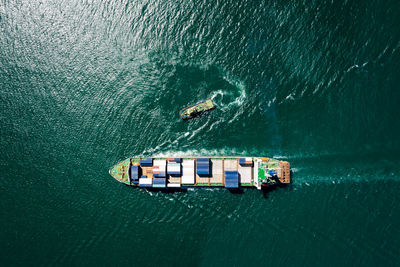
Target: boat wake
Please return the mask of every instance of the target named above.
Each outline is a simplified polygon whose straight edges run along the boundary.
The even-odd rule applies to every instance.
[[[286,159],[291,162],[293,177],[293,185],[308,186],[315,184],[327,183],[330,184],[353,183],[361,183],[393,180],[400,181],[400,172],[399,163],[400,159],[396,158],[386,157],[358,156],[359,157],[340,155],[336,156],[329,155],[329,156],[299,158],[299,157]]]
[[[226,75],[222,78],[231,85],[234,90],[220,89],[212,92],[210,97],[213,101],[221,110],[225,111],[233,106],[238,106],[242,105],[246,98],[246,92],[244,83],[238,79],[229,77]]]
[[[233,148],[223,148],[221,149],[199,149],[177,150],[170,150],[159,152],[155,151],[150,153],[146,153],[145,156],[162,157],[170,157],[174,156],[178,157],[193,156],[218,156],[222,155],[231,156],[267,156],[267,153],[261,152],[257,150],[252,150],[248,151],[240,150]],[[284,160],[283,156],[281,159]]]

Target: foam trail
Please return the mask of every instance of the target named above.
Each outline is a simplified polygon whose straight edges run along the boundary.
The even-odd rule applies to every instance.
[[[236,91],[217,90],[213,92],[212,93],[210,97],[214,102],[218,106],[223,110],[226,110],[232,106],[239,106],[243,104],[246,98],[246,91],[244,83],[238,79],[234,78],[230,78],[229,74],[223,77],[225,81],[226,81],[234,87],[235,87]],[[226,103],[223,102],[224,98],[228,98],[229,97],[234,97],[233,100]],[[220,100],[216,99],[218,96],[222,96]],[[236,97],[234,96],[237,95]]]

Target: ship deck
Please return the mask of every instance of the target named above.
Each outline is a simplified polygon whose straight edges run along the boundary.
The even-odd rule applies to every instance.
[[[181,110],[179,113],[182,119],[189,119],[194,117],[201,113],[214,109],[215,107],[211,99],[207,99],[207,100],[199,102],[191,106],[189,106]]]
[[[120,162],[110,169],[110,174],[117,180],[128,185],[136,186],[140,186],[142,182],[146,182],[146,187],[209,187],[229,187],[233,185],[226,181],[227,172],[235,175],[236,186],[243,187],[256,187],[260,189],[263,182],[274,176],[283,184],[290,183],[290,166],[289,162],[266,158],[252,157],[243,158],[235,157],[186,157],[184,158],[177,158],[179,162],[175,162],[173,158],[147,158],[152,161],[150,166],[141,165],[140,161],[146,158],[130,158]],[[206,175],[199,173],[197,163],[201,159],[206,160],[207,170]],[[137,173],[137,178],[134,182],[129,171],[132,166],[138,166],[135,168],[140,169],[140,177]],[[175,170],[179,170],[178,173],[172,174],[169,170],[170,163]],[[244,160],[249,163],[240,162],[239,159]],[[159,183],[153,186],[153,181]],[[165,181],[160,184],[160,180]],[[160,171],[162,174],[160,178]]]

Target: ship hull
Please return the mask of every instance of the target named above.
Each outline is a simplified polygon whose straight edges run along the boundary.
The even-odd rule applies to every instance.
[[[136,187],[145,188],[153,190],[165,190],[178,191],[193,187],[204,187],[208,188],[213,187],[222,187],[233,191],[251,187],[259,189],[269,188],[278,185],[288,184],[291,182],[290,165],[288,161],[280,161],[272,158],[260,157],[237,157],[215,156],[213,157],[155,157],[151,158],[139,157],[133,157],[124,160],[111,167],[109,173],[116,180],[129,186]]]
[[[186,120],[194,118],[200,115],[205,112],[215,109],[215,105],[213,103],[211,99],[208,99],[204,101],[201,101],[193,105],[186,107],[179,112],[180,117],[184,120]]]

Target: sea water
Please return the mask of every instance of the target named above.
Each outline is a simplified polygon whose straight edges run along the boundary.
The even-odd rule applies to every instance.
[[[4,0],[0,2],[0,92],[1,239],[0,262],[7,265],[208,266],[392,266],[400,265],[400,167],[400,122],[399,118],[400,82],[400,4],[395,0],[383,1],[232,1],[142,1],[52,0],[48,1]],[[118,161],[134,155],[211,155],[266,156],[291,161],[294,184],[265,194],[249,188],[241,194],[233,194],[224,189],[197,189],[167,194],[134,189],[118,183],[108,174],[108,169]],[[182,121],[178,113],[181,108],[211,97],[218,108],[191,121]]]

